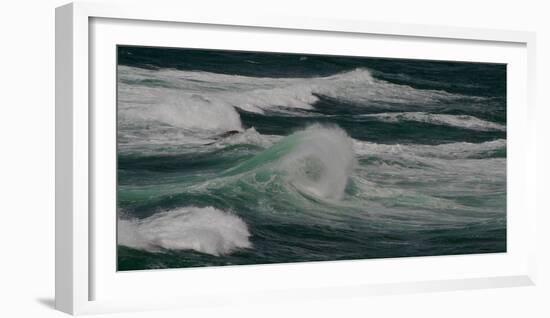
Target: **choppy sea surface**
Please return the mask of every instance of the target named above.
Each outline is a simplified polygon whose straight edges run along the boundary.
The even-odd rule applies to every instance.
[[[134,47],[118,47],[117,92],[117,146],[118,270],[127,270],[249,264],[506,252],[506,65],[499,64],[465,63],[351,57]]]

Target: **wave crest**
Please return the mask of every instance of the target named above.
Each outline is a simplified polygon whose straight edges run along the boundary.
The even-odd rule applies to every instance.
[[[159,89],[163,92],[150,93],[156,96],[155,100],[151,102],[136,97],[132,98],[131,92],[123,92],[127,101],[121,102],[121,110],[119,114],[120,121],[125,125],[130,125],[141,128],[155,128],[166,124],[173,127],[194,130],[208,130],[215,131],[242,130],[241,118],[235,108],[225,102],[195,94],[184,93],[177,91],[163,89]],[[149,90],[144,89],[143,95]]]
[[[311,109],[321,96],[383,107],[391,107],[397,104],[418,105],[429,105],[442,100],[465,98],[465,96],[448,93],[443,91],[418,89],[405,85],[394,84],[373,77],[370,70],[361,68],[323,77],[299,78],[282,78],[254,77],[213,73],[198,71],[184,71],[169,69],[149,70],[119,65],[119,90],[124,92],[118,96],[136,95],[134,102],[145,102],[149,104],[157,104],[159,97],[170,92],[184,92],[189,96],[200,96],[202,100],[198,101],[199,105],[210,105],[239,108],[246,111],[260,113],[278,108],[299,109]],[[187,98],[179,98],[182,105],[197,103],[197,99]],[[223,118],[214,117],[212,121],[222,120]],[[122,106],[122,112],[129,108]]]
[[[318,125],[313,125],[305,129],[294,133],[283,138],[272,146],[237,166],[226,171],[223,177],[230,177],[230,180],[240,180],[234,176],[245,177],[249,175],[252,176],[252,180],[267,179],[277,182],[282,181],[284,187],[290,187],[304,194],[313,196],[317,198],[331,200],[340,200],[343,196],[350,175],[355,165],[355,159],[351,139],[346,132],[338,127],[330,127]],[[219,182],[213,182],[210,184],[218,184]],[[225,180],[220,183],[225,185]],[[274,186],[279,187],[281,183]]]
[[[153,252],[162,252],[168,250],[191,250],[217,256],[229,254],[239,249],[251,248],[252,244],[249,240],[250,235],[246,223],[236,215],[210,207],[201,208],[195,207],[187,207],[158,213],[144,219],[118,220],[118,244],[137,249]]]

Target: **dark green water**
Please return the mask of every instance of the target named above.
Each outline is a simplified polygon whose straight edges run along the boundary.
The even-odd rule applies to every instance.
[[[506,65],[364,58],[129,47],[118,47],[118,270],[377,258],[506,252]]]

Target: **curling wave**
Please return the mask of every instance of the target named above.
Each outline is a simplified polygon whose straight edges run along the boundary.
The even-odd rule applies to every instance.
[[[285,137],[271,147],[239,165],[225,172],[225,177],[239,175],[245,177],[250,174],[255,181],[260,180],[282,181],[286,186],[291,186],[303,194],[326,200],[338,200],[342,198],[351,173],[355,165],[355,160],[352,145],[352,139],[341,129],[337,127],[329,127],[318,125],[313,125],[305,129]]]

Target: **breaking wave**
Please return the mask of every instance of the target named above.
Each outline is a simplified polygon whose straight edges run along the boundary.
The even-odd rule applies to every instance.
[[[169,250],[191,250],[217,256],[230,254],[236,250],[249,248],[253,245],[249,240],[250,234],[246,223],[240,218],[234,214],[210,207],[201,208],[195,207],[186,207],[155,214],[144,219],[118,220],[118,244],[132,248],[154,252],[163,252]]]
[[[206,130],[215,131],[242,130],[241,118],[235,108],[222,101],[208,98],[198,94],[190,94],[163,88],[156,89],[126,86],[121,88],[124,92],[125,99],[119,102],[119,120],[125,129],[139,128],[139,130],[154,128],[162,125],[191,130]]]
[[[227,171],[224,176],[229,176],[253,174],[255,179],[266,179],[276,183],[280,180],[284,182],[283,186],[291,186],[304,194],[313,196],[320,199],[333,200],[340,200],[343,196],[349,178],[355,164],[355,159],[352,147],[352,139],[341,129],[337,127],[327,127],[319,125],[314,125],[285,137],[271,147],[239,165]]]
[[[283,78],[253,77],[212,73],[197,71],[182,71],[170,69],[148,70],[119,65],[119,96],[123,96],[119,101],[121,119],[129,123],[154,121],[182,128],[218,130],[243,130],[236,108],[249,112],[260,113],[271,111],[294,109],[298,111],[312,109],[321,96],[367,105],[385,108],[405,103],[413,107],[428,107],[442,100],[453,100],[467,97],[442,91],[416,89],[406,85],[400,85],[373,78],[369,70],[362,68],[325,77],[299,78]]]

